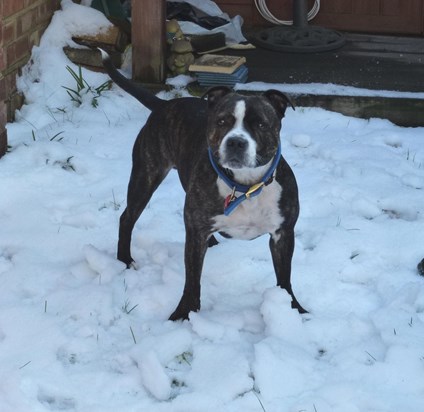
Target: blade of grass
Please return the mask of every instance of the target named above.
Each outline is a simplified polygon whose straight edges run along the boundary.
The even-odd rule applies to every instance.
[[[50,137],[50,141],[52,141],[56,139],[57,137],[63,133],[64,133],[64,131],[60,131],[62,132],[59,132],[56,134],[51,138]]]
[[[130,329],[134,343],[137,344],[137,343],[133,330],[131,326],[130,325]]]

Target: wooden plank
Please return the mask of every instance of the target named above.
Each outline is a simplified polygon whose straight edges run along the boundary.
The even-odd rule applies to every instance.
[[[338,30],[380,33],[419,34],[424,34],[424,0],[323,0],[317,16],[310,24]],[[214,0],[220,8],[231,15],[239,14],[243,17],[245,26],[260,25],[267,26],[272,25],[261,17],[254,4],[254,0]],[[292,18],[292,8],[293,0],[266,0],[267,7],[277,18],[287,20]],[[314,0],[308,0],[309,9],[314,5]]]
[[[370,56],[377,57],[378,52],[382,52],[387,53],[385,57],[395,60],[401,60],[408,61],[415,60],[419,65],[422,60],[424,48],[424,38],[419,37],[415,38],[411,37],[400,37],[376,35],[346,34],[346,38],[350,45],[350,51],[361,51],[368,52]],[[347,54],[351,54],[348,51]]]
[[[166,48],[165,25],[166,17],[165,0],[132,0],[132,59],[133,79],[145,83],[160,83],[164,81],[165,77],[165,52]]]
[[[354,4],[353,5],[352,13],[358,15],[376,15],[376,16],[380,14],[380,0],[355,0]]]
[[[424,118],[422,114],[424,111],[424,99],[371,96],[361,96],[331,95],[293,94],[287,93],[295,107],[316,107],[339,113],[348,116],[365,119],[376,118],[386,119],[397,125],[404,127],[424,127]],[[188,88],[193,95],[202,96],[207,90],[196,83],[191,83]],[[262,91],[240,90],[240,93],[247,95],[254,95],[263,93]]]
[[[380,118],[387,119],[400,126],[407,127],[424,127],[424,119],[422,115],[424,109],[424,100],[419,99],[361,96],[298,95],[300,96],[291,96],[291,100],[294,102],[295,106],[314,107],[318,107],[350,116],[367,119],[374,118]]]
[[[405,8],[405,1],[403,0],[384,0],[382,4],[382,7],[381,14],[385,16],[397,16],[402,15]]]
[[[354,8],[350,14],[345,14],[328,11],[337,0],[326,0],[313,23],[321,26],[341,30],[386,33],[421,34],[424,30],[423,26],[424,8],[424,0],[410,0],[406,1],[394,0],[354,0]]]
[[[323,1],[319,9],[326,13],[337,14],[350,14],[352,13],[353,5],[352,3],[356,3],[357,0],[341,0],[337,1]]]

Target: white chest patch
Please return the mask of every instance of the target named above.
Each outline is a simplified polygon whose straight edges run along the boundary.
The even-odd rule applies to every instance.
[[[219,232],[224,232],[232,237],[237,239],[250,240],[267,233],[276,236],[276,232],[283,222],[284,219],[280,212],[278,204],[282,192],[282,188],[275,180],[269,185],[264,187],[262,191],[258,196],[247,199],[240,204],[229,216],[221,215],[215,217],[214,229]],[[218,186],[220,194],[225,198],[231,193],[231,189],[220,179],[218,179]],[[236,192],[236,197],[241,194]]]

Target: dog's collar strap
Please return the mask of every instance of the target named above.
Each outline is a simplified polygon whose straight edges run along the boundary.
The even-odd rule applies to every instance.
[[[208,148],[208,153],[210,162],[218,176],[224,181],[226,185],[232,189],[232,193],[226,197],[224,205],[224,215],[228,216],[245,200],[259,195],[264,187],[272,182],[274,173],[277,167],[281,157],[281,145],[279,143],[276,154],[269,168],[260,181],[252,186],[243,185],[234,181],[218,166],[213,157],[211,148]],[[235,196],[236,191],[242,193],[239,197]]]

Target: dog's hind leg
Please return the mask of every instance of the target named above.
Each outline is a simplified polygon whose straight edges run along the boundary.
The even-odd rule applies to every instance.
[[[130,253],[132,232],[135,224],[151,198],[154,192],[169,172],[170,167],[162,168],[155,164],[149,167],[153,163],[146,161],[136,161],[133,165],[132,171],[128,187],[127,200],[127,206],[120,218],[119,234],[117,258],[129,267],[134,261]]]

